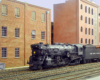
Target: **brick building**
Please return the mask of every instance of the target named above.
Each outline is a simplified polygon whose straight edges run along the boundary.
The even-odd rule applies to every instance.
[[[99,38],[98,23],[98,8],[99,6],[95,4],[95,3],[88,0],[67,0],[65,3],[57,4],[54,5],[54,42],[68,43],[66,42],[73,44],[79,43],[86,44],[91,44],[98,45],[99,43],[98,36]]]
[[[0,5],[0,36],[0,62],[1,62],[5,63],[5,67],[15,67],[27,65],[27,60],[29,60],[29,56],[31,55],[31,50],[30,45],[36,43],[43,42],[44,44],[48,42],[49,43],[51,44],[51,10],[49,9],[37,6],[22,2],[15,0],[1,0]],[[49,27],[48,32],[49,41],[48,39],[47,41],[47,26]]]
[[[98,36],[99,40],[99,46],[100,44],[100,6],[98,12],[99,10],[99,20],[98,24],[99,28],[99,38]]]

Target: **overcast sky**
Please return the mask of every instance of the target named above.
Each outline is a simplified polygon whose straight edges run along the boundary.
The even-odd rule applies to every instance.
[[[53,21],[53,4],[63,3],[67,0],[18,0],[20,1],[29,3],[35,5],[47,8],[51,9],[51,21]],[[96,4],[100,6],[100,0],[93,0]]]

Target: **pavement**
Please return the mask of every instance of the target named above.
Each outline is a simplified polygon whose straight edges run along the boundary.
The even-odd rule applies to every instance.
[[[24,68],[28,68],[30,66],[19,66],[21,67],[17,67],[5,68],[5,70],[11,69],[15,69]]]
[[[12,67],[10,68],[0,69],[0,71],[6,72],[4,71],[13,71],[22,70],[29,69],[29,66],[22,66],[18,67]]]

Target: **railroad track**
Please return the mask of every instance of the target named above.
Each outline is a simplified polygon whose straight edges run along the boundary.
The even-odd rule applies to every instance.
[[[86,64],[82,64],[74,66],[60,67],[59,68],[47,69],[43,70],[31,71],[28,69],[24,70],[20,70],[16,71],[17,70],[13,71],[9,71],[5,72],[0,71],[0,80],[27,80],[31,79],[34,80],[44,78],[51,76],[63,74],[68,73],[72,72],[70,73],[75,72],[85,70],[96,68],[100,67],[100,62],[97,63],[92,63]]]
[[[87,78],[95,76],[99,74],[100,74],[100,68],[92,68],[90,69],[82,70],[75,72],[71,73],[73,72],[67,74],[63,73],[65,74],[61,75],[57,78],[50,79],[50,78],[47,80],[83,80]]]

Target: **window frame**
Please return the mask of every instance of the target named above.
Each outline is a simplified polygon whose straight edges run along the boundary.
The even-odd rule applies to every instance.
[[[92,35],[94,35],[93,30],[92,28]]]
[[[90,15],[90,7],[88,7],[88,12]]]
[[[20,17],[20,8],[16,7],[15,8],[15,17],[18,18]],[[16,13],[16,11],[17,11],[17,12]]]
[[[92,38],[92,44],[94,44],[94,40]]]
[[[87,28],[85,28],[85,33],[87,36]]]
[[[7,37],[7,28],[8,27],[2,26],[2,37]],[[3,28],[6,28],[6,30],[3,30]],[[4,35],[3,36],[3,34],[4,34]]]
[[[20,49],[19,48],[15,48],[15,58],[19,58],[20,56]],[[16,57],[16,49],[18,49],[17,51],[18,53]]]
[[[36,30],[33,30],[32,29],[32,33],[34,31],[34,33],[35,34],[31,33],[31,37],[32,39],[36,39]]]
[[[89,29],[89,36],[90,34],[90,27]]]
[[[83,39],[81,37],[81,43],[83,43]]]
[[[94,21],[92,17],[92,25],[94,25]]]
[[[34,11],[32,11],[32,20],[35,21],[36,19],[36,12]],[[35,17],[35,18],[34,19],[34,17]]]
[[[83,20],[83,16],[81,14],[81,22]]]
[[[89,45],[90,43],[90,38],[89,40]]]
[[[90,24],[90,18],[89,16],[88,24]]]
[[[93,16],[93,7],[91,12],[92,14]]]
[[[87,17],[85,17],[85,23],[87,23]]]
[[[45,40],[45,31],[41,31],[41,39],[44,40]],[[44,33],[44,34],[43,35],[43,33]]]
[[[81,25],[81,32],[83,32],[83,27]]]
[[[81,11],[83,9],[83,5],[81,3]]]
[[[85,44],[87,44],[87,39],[85,39]]]
[[[85,6],[85,13],[87,13],[87,6]]]
[[[8,14],[8,6],[4,4],[2,4],[2,15],[3,15],[7,16]],[[4,6],[6,6],[6,12],[4,14]]]
[[[15,28],[15,38],[19,38],[20,36],[20,29],[19,28]],[[17,29],[17,33],[16,31]]]
[[[42,13],[41,18],[42,22],[45,22],[45,13]],[[43,19],[43,17],[44,17],[44,18]]]
[[[7,47],[2,47],[1,50],[1,58],[8,58],[7,57],[7,53]],[[2,49],[5,48],[6,49],[5,53],[6,51],[5,55],[6,53],[6,56],[4,57],[3,57],[3,53]]]

